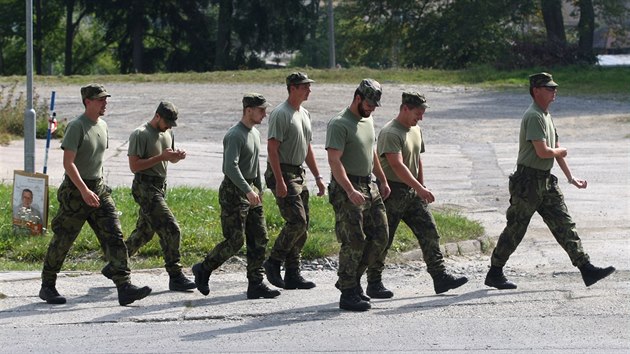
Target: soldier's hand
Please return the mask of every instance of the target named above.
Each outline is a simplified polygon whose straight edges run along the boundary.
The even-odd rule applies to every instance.
[[[560,157],[566,157],[568,153],[567,149],[563,147],[559,147],[555,149],[559,150],[558,153]]]
[[[178,161],[181,160],[185,159],[186,157],[186,151],[184,150],[177,149],[176,151],[178,155]]]
[[[587,181],[585,180],[574,178],[573,178],[571,182],[573,185],[580,189],[584,189],[587,188]]]
[[[365,199],[361,193],[354,189],[349,193],[347,193],[347,195],[351,202],[356,205],[361,205],[365,203]]]
[[[416,190],[416,194],[423,200],[427,203],[431,203],[435,201],[435,198],[431,191],[425,188],[420,189]]]
[[[100,200],[97,194],[96,194],[89,189],[84,192],[81,192],[82,198],[87,205],[94,208],[98,208],[100,205]]]
[[[259,194],[254,191],[251,191],[246,194],[247,198],[251,206],[256,206],[261,204],[262,203]]]
[[[387,199],[390,195],[391,193],[391,189],[387,183],[383,183],[381,182],[379,186],[379,191],[383,199]]]
[[[284,198],[286,197],[288,193],[287,186],[284,181],[284,179],[279,179],[281,180],[276,180],[276,184],[275,188],[276,196],[280,198]]]
[[[321,178],[317,178],[316,180],[316,184],[318,188],[318,191],[317,196],[322,196],[325,194],[326,188],[325,184],[323,183],[323,179]]]

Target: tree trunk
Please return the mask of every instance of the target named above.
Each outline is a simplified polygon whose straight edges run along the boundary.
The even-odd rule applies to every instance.
[[[74,30],[73,17],[75,0],[66,0],[66,23],[65,46],[64,71],[64,75],[68,76],[73,74],[72,66],[73,64],[73,44]]]
[[[231,46],[231,23],[233,8],[233,0],[221,0],[220,3],[218,22],[217,40],[216,47],[216,53],[214,66],[215,70],[223,70],[228,68]]]
[[[562,12],[562,0],[541,0],[541,8],[546,29],[548,42],[551,44],[558,45],[565,47],[567,43]]]
[[[578,4],[580,11],[580,16],[578,24],[578,33],[579,37],[578,46],[578,55],[579,59],[589,62],[594,62],[595,56],[594,58],[593,45],[594,41],[595,17],[592,0],[580,0]]]
[[[143,54],[144,50],[143,41],[144,32],[143,25],[141,20],[136,20],[133,25],[132,32],[132,55],[133,69],[135,73],[143,73]]]

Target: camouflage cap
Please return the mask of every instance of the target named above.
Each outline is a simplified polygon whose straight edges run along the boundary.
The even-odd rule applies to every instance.
[[[268,108],[270,105],[262,94],[256,93],[248,93],[243,96],[242,102],[243,104],[243,108],[252,107]]]
[[[177,126],[176,121],[178,117],[178,110],[176,106],[170,102],[166,101],[161,101],[156,111],[156,112],[161,118],[165,119],[170,126],[173,127]]]
[[[88,99],[92,100],[104,97],[111,97],[111,95],[107,93],[103,85],[93,83],[88,85],[81,88],[81,92],[82,100]]]
[[[309,83],[316,82],[313,80],[308,78],[307,74],[306,73],[298,72],[293,72],[286,77],[286,86],[295,85]]]
[[[363,94],[365,98],[373,104],[380,107],[381,106],[380,101],[382,93],[381,85],[376,81],[372,79],[367,78],[362,80],[357,90],[362,94]]]
[[[429,108],[429,106],[425,97],[419,93],[414,91],[406,91],[402,93],[402,103],[405,104],[417,107]]]
[[[558,85],[554,80],[553,82],[553,78],[551,74],[544,72],[539,73],[533,74],[529,76],[530,86],[530,88],[541,87],[557,87]]]

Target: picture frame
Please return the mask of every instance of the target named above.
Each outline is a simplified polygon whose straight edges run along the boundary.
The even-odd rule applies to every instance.
[[[31,173],[19,170],[14,170],[13,189],[12,195],[13,227],[14,234],[35,236],[44,234],[47,228],[48,222],[48,210],[49,206],[48,193],[48,175],[40,173]]]

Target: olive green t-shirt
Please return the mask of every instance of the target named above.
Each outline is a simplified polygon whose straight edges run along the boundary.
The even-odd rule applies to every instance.
[[[129,138],[128,156],[137,156],[141,159],[147,159],[151,157],[160,155],[166,148],[173,148],[173,140],[172,133],[170,129],[164,132],[161,132],[155,128],[148,122],[133,130]],[[168,161],[162,161],[146,169],[138,172],[151,176],[166,177]]]
[[[415,126],[408,128],[399,123],[397,120],[393,119],[384,126],[379,133],[377,143],[377,151],[381,165],[386,177],[390,181],[403,182],[396,174],[390,165],[385,155],[389,153],[402,153],[403,164],[409,169],[414,178],[418,178],[420,154],[425,151],[421,130],[419,126]]]
[[[544,140],[547,146],[555,149],[557,138],[556,130],[549,112],[545,113],[537,104],[533,102],[524,114],[521,124],[519,138],[519,150],[517,163],[529,167],[541,170],[551,170],[554,162],[554,158],[549,158],[543,159],[538,156],[531,141],[540,140]]]
[[[375,131],[372,117],[362,118],[357,116],[347,108],[340,112],[328,122],[326,137],[326,149],[332,148],[343,152],[341,157],[341,161],[345,169],[347,174],[359,176],[370,176],[373,168],[373,163],[375,139]]]
[[[260,133],[255,127],[249,128],[245,126],[241,121],[228,130],[223,139],[223,172],[239,189],[245,193],[252,191],[252,189],[246,180],[254,180],[254,185],[260,190],[262,190],[259,164],[260,140]]]
[[[312,139],[311,121],[309,112],[303,106],[297,111],[286,101],[276,107],[270,114],[268,130],[268,139],[275,139],[280,142],[279,149],[279,162],[283,164],[287,164],[299,166],[304,162],[308,151],[308,147]]]
[[[92,180],[101,178],[103,174],[103,166],[104,153],[108,146],[108,133],[107,124],[104,120],[99,118],[95,123],[83,114],[69,122],[65,130],[64,137],[61,146],[62,149],[72,151],[76,153],[74,162],[83,180]]]

